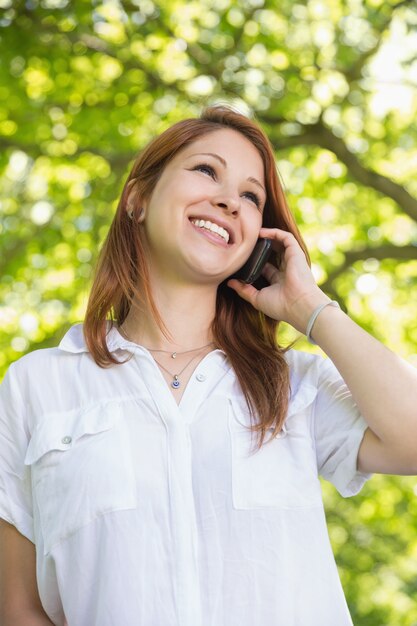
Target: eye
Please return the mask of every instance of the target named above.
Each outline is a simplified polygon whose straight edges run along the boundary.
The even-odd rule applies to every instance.
[[[260,198],[259,197],[256,193],[250,192],[245,192],[244,196],[246,197],[255,204],[257,208],[260,208],[261,204]]]
[[[213,178],[215,178],[216,174],[214,168],[206,163],[201,163],[192,168],[192,171],[199,171],[203,172],[207,174]]]

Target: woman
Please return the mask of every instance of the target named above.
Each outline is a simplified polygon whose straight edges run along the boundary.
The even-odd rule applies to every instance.
[[[304,244],[285,202],[268,140],[253,122],[225,107],[208,108],[200,118],[180,122],[155,139],[138,158],[126,184],[98,264],[84,323],[71,327],[57,348],[35,351],[9,367],[1,391],[1,585],[3,624],[50,624],[74,626],[346,626],[351,622],[327,536],[318,473],[332,481],[344,497],[357,493],[372,472],[407,474],[417,472],[416,372],[351,321],[315,284]],[[275,253],[254,286],[230,278],[247,260],[258,238],[271,238]],[[331,359],[280,348],[275,341],[279,319],[285,321],[320,345]]]

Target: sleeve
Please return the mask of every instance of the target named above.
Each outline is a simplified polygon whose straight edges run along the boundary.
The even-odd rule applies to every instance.
[[[26,451],[30,437],[25,424],[25,406],[18,387],[15,366],[11,365],[7,371],[4,379],[0,387],[0,517],[16,527],[19,532],[34,543],[31,482],[30,468],[24,464]]]
[[[347,497],[357,494],[371,475],[357,471],[357,456],[367,425],[360,413],[345,382],[330,359],[319,358],[318,363],[318,387],[314,410],[314,434],[318,467],[319,474],[332,483],[343,497]]]

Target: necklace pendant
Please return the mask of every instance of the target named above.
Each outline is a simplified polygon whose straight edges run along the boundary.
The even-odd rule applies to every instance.
[[[178,389],[180,387],[180,383],[181,384],[177,375],[174,375],[174,378],[172,382],[171,381],[171,385],[174,389]]]
[[[176,351],[175,353],[174,351],[171,355],[172,358],[175,359],[177,355]]]

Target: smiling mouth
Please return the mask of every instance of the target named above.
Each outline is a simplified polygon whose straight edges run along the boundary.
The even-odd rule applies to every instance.
[[[228,231],[224,228],[211,221],[197,218],[190,218],[190,222],[195,226],[202,229],[206,230],[220,237],[228,244],[230,239],[230,235]]]

